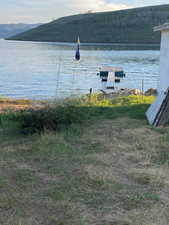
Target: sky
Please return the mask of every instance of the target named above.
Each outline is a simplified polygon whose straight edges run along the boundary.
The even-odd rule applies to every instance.
[[[30,23],[49,22],[60,17],[77,14],[81,13],[85,13],[89,11],[95,12],[104,11],[112,11],[122,9],[139,7],[144,6],[164,4],[168,4],[169,2],[165,0],[0,0],[0,24],[7,23]]]

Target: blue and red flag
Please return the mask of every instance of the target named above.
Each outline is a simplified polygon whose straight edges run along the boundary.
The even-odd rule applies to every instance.
[[[77,42],[77,47],[75,57],[75,58],[78,62],[80,59],[80,41],[79,36]]]

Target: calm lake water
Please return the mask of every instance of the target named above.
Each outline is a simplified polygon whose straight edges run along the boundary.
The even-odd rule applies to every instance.
[[[99,67],[106,65],[118,66],[122,67],[126,73],[126,77],[116,86],[126,88],[137,88],[141,89],[142,84],[142,80],[144,80],[144,91],[152,87],[156,89],[159,71],[159,50],[141,50],[142,49],[148,49],[149,47],[140,46],[140,50],[136,50],[134,50],[135,46],[101,45],[81,45],[81,62],[74,61],[75,48],[74,44],[27,42],[21,42],[0,40],[0,95],[18,98],[43,99],[56,98],[60,98],[83,93],[88,93],[91,87],[95,92],[103,87],[97,74]]]

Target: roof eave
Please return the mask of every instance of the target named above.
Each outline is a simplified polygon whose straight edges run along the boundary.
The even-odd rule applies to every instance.
[[[157,31],[162,31],[169,30],[169,23],[165,23],[165,24],[158,26],[154,27],[154,31],[156,32]]]

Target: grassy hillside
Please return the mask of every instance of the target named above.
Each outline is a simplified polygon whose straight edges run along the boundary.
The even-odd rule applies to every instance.
[[[72,16],[61,18],[50,23],[41,26],[37,28],[16,36],[11,37],[10,39],[18,40],[41,41],[74,42],[79,35],[82,42],[103,43],[159,43],[160,39],[160,32],[153,33],[153,27],[162,23],[169,22],[169,5],[161,5],[157,6],[139,8],[133,9],[123,10],[111,12],[97,13],[84,14]]]
[[[101,225],[168,225],[168,219],[169,155],[168,151],[169,145],[168,127],[155,129],[148,125],[144,113],[154,97],[131,96],[112,99],[103,98],[100,94],[90,98],[59,104],[54,104],[46,109],[42,109],[33,115],[33,111],[0,114],[0,131],[0,163],[1,167],[0,174],[0,224],[9,225],[84,225],[96,224]],[[20,132],[23,127],[31,128],[36,127],[38,121],[42,122],[45,128],[41,134],[25,135]],[[56,112],[52,116],[50,108]],[[61,119],[56,115],[62,115]],[[71,118],[67,124],[67,118]]]

